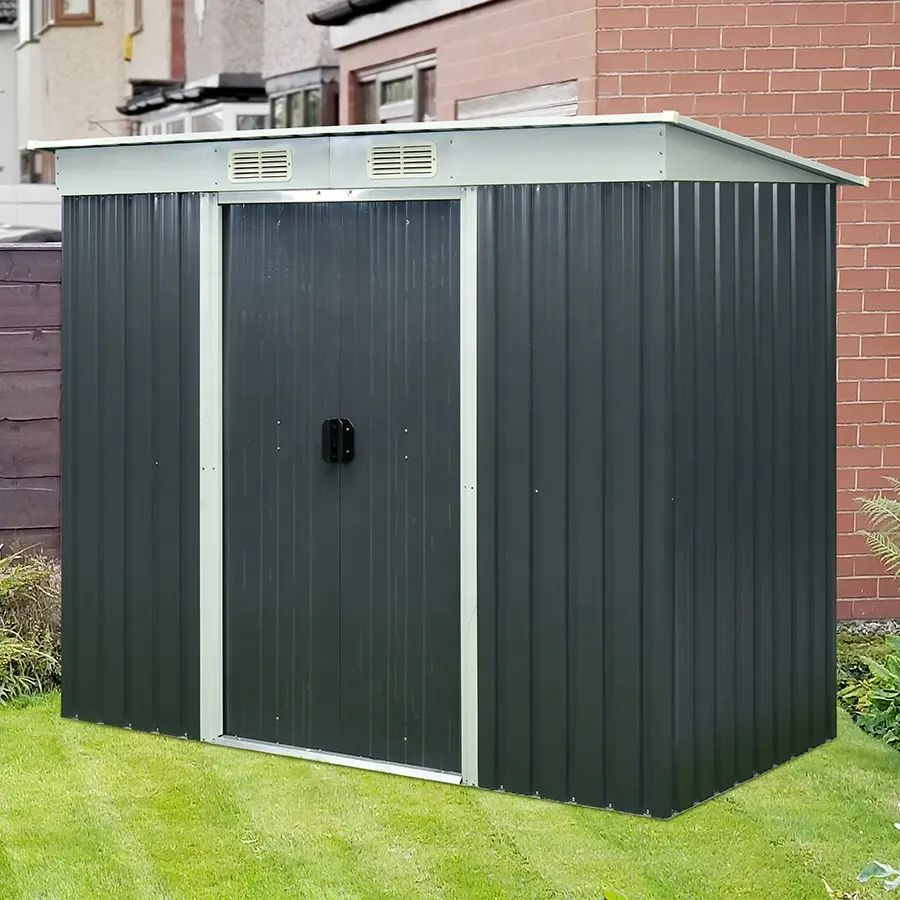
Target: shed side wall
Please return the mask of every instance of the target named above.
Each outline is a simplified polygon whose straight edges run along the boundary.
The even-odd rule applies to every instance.
[[[199,731],[199,399],[199,200],[197,195],[67,197],[64,201],[63,304],[63,712],[64,716],[197,738]]]
[[[831,187],[692,184],[609,185],[483,188],[479,206],[479,683],[480,781],[484,786],[654,815],[670,815],[833,735],[834,513],[834,193]]]
[[[675,666],[671,674],[676,712],[674,809],[683,809],[834,737],[835,520],[835,190],[830,186],[680,184],[669,186],[675,202],[674,342],[675,608]]]

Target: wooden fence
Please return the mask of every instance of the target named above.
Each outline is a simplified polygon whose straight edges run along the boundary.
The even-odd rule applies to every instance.
[[[41,544],[50,554],[59,552],[60,532],[60,310],[61,250],[59,244],[17,245],[0,245],[0,541],[6,549],[17,544],[30,545]]]

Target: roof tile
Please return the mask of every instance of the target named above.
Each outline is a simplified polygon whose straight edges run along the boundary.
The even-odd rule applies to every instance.
[[[15,24],[17,20],[17,0],[0,0],[0,24],[7,25]]]

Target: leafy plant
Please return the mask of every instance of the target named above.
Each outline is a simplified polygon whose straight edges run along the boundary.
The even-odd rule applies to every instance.
[[[22,696],[46,691],[58,686],[60,679],[60,571],[55,562],[29,549],[23,549],[0,557],[0,705]]]
[[[60,668],[59,662],[53,655],[25,640],[15,633],[0,633],[0,705],[30,694],[42,693],[51,689],[59,683]]]
[[[872,530],[862,530],[870,549],[884,564],[891,573],[900,576],[900,478],[886,477],[890,487],[888,491],[895,496],[886,496],[885,491],[881,491],[873,498],[857,498],[862,512],[868,517]]]
[[[891,891],[900,887],[900,871],[888,865],[873,861],[866,866],[859,875],[857,880],[863,883],[868,882],[871,878],[884,879],[884,886],[885,890]]]
[[[846,703],[856,718],[857,724],[867,732],[893,745],[900,745],[900,636],[888,635],[885,639],[890,650],[881,663],[869,657],[862,657],[869,668],[870,676],[858,682],[852,682],[839,692],[839,696],[842,702]]]
[[[844,631],[837,634],[837,674],[838,688],[842,689],[852,682],[862,681],[871,675],[865,660],[867,657],[881,663],[891,653],[891,648],[884,640],[883,635],[863,634],[855,634]]]

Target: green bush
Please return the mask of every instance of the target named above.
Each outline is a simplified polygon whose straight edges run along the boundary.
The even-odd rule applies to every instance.
[[[21,550],[0,558],[0,705],[22,696],[48,691],[59,685],[61,672],[60,647],[60,574],[58,564],[39,553],[28,550]]]
[[[869,671],[869,675],[861,680],[850,681],[839,693],[839,698],[847,707],[861,728],[872,735],[883,739],[890,744],[900,747],[900,636],[890,635],[885,637],[887,652],[881,661],[868,657],[863,657]]]
[[[882,663],[892,650],[882,635],[870,634],[858,634],[847,631],[842,631],[837,634],[837,681],[839,691],[851,683],[864,680],[870,676],[870,671],[865,659],[869,658]]]

